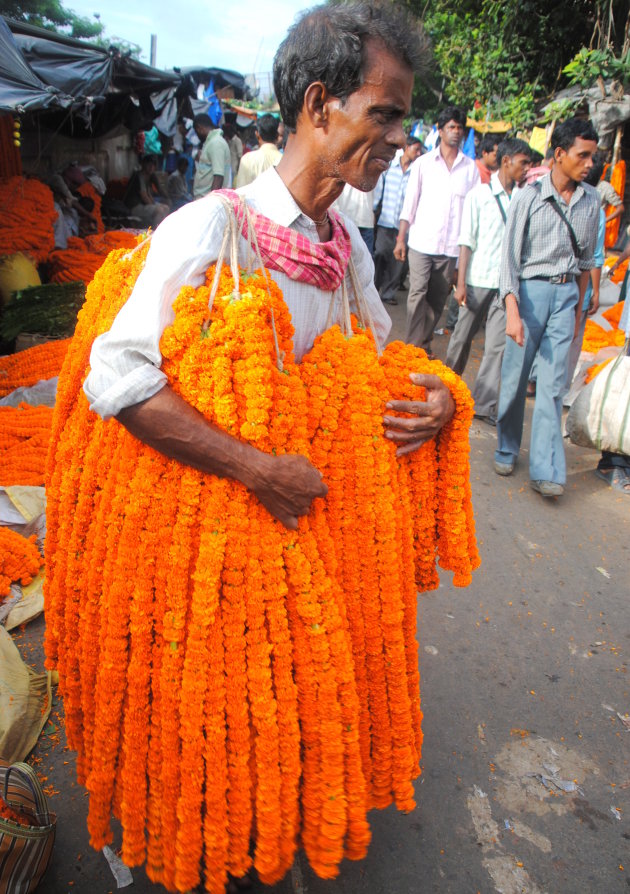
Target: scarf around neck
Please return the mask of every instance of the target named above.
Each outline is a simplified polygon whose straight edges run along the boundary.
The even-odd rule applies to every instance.
[[[335,291],[343,282],[351,254],[351,239],[337,211],[328,210],[332,233],[329,242],[313,243],[302,234],[275,222],[249,208],[249,216],[253,224],[263,262],[267,268],[280,271],[293,280],[313,285],[327,292]],[[247,221],[245,214],[245,200],[233,190],[226,189],[217,191],[231,201],[244,238],[248,238]]]

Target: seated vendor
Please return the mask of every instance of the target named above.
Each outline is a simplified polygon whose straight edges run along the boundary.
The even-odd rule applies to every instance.
[[[140,220],[142,227],[156,228],[171,211],[168,199],[162,192],[158,179],[155,174],[157,167],[157,158],[152,155],[145,155],[142,159],[140,169],[131,176],[124,199],[125,204],[130,208],[132,215]]]

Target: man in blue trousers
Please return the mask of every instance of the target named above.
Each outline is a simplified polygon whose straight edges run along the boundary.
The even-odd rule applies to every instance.
[[[525,189],[519,199],[510,204],[502,253],[499,292],[506,309],[506,346],[502,366],[497,424],[498,444],[493,465],[498,475],[510,475],[514,468],[521,443],[528,376],[538,351],[537,390],[532,422],[530,453],[530,483],[533,489],[546,497],[562,496],[567,476],[561,425],[562,402],[565,386],[569,350],[576,325],[576,310],[584,295],[590,270],[593,266],[600,202],[596,190],[582,182],[591,169],[599,137],[589,121],[573,118],[556,126],[552,139],[554,154],[553,171]]]

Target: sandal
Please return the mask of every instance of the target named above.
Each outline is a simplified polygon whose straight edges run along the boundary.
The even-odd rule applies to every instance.
[[[605,470],[598,468],[595,471],[596,475],[608,483],[610,487],[630,496],[630,475],[621,467],[616,466]]]

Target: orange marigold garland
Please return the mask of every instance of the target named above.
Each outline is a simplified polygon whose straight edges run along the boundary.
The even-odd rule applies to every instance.
[[[123,858],[131,864],[147,861],[147,874],[171,890],[185,891],[198,884],[203,864],[206,890],[221,894],[229,873],[241,877],[253,862],[263,883],[273,884],[288,871],[300,840],[316,873],[333,877],[343,856],[361,859],[369,841],[367,807],[396,801],[401,810],[411,809],[421,741],[415,618],[414,554],[419,587],[435,585],[435,551],[461,584],[477,561],[469,491],[461,480],[467,469],[467,430],[473,403],[457,377],[448,382],[459,408],[438,450],[431,443],[402,463],[383,434],[382,416],[387,399],[422,395],[408,380],[408,371],[437,371],[417,349],[386,349],[379,363],[370,333],[358,331],[348,339],[335,327],[324,334],[298,368],[293,361],[291,320],[277,286],[262,273],[242,275],[240,300],[235,300],[231,271],[221,270],[218,293],[208,314],[212,267],[203,287],[182,289],[174,305],[175,319],[162,336],[163,369],[172,387],[216,425],[268,452],[308,454],[329,483],[329,494],[292,533],[274,520],[240,484],[183,468],[132,438],[115,420],[104,423],[89,412],[81,387],[93,338],[106,329],[129,293],[144,260],[145,248],[114,253],[94,277],[62,372],[49,457],[49,522],[46,593],[48,662],[58,664],[68,719],[68,740],[79,753],[79,775],[90,791],[89,833],[97,848],[108,840],[111,811],[123,819]],[[272,310],[283,363],[278,363],[271,325]]]
[[[22,403],[18,407],[0,406],[0,484],[4,486],[15,485],[29,485],[40,486],[44,484],[46,460],[53,415],[52,408],[41,406],[35,407]]]
[[[16,176],[0,182],[0,255],[8,255],[18,252],[24,252],[31,255],[38,264],[45,261],[54,248],[54,234],[53,229],[57,216],[54,206],[53,194],[49,187],[35,179]]]
[[[11,583],[29,584],[38,574],[42,562],[42,558],[36,544],[37,538],[35,534],[27,538],[7,528],[0,527],[0,598],[9,595]]]
[[[7,356],[0,357],[0,397],[4,397],[19,387],[29,387],[40,381],[58,376],[71,340],[71,338],[61,340],[55,340],[43,343]]]

